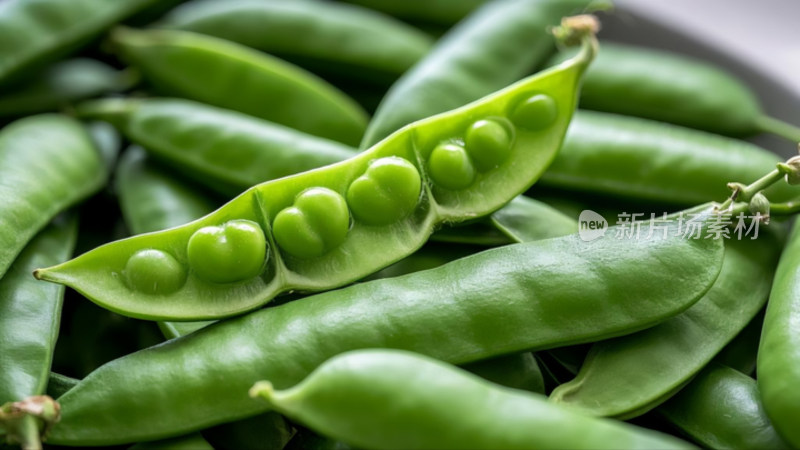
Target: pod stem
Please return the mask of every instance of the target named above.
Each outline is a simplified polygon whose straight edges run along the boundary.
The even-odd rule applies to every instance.
[[[760,131],[776,135],[796,143],[800,143],[800,127],[788,123],[770,116],[762,115],[756,119],[756,128]]]
[[[600,23],[596,16],[589,14],[584,14],[562,18],[561,26],[553,27],[550,31],[559,43],[569,46],[582,44],[581,52],[575,58],[581,65],[587,65],[593,60],[599,49],[599,45],[596,35],[600,29]]]
[[[51,428],[60,419],[60,405],[50,397],[45,395],[30,397],[24,400],[16,402],[10,402],[0,406],[0,430],[3,430],[7,443],[20,445],[25,450],[40,450],[42,447],[41,443]]]

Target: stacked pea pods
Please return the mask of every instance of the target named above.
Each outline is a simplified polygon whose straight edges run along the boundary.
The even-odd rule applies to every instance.
[[[749,88],[725,70],[677,54],[598,41],[599,20],[588,14],[611,6],[591,0],[296,0],[116,0],[7,0],[0,4],[0,374],[0,440],[26,449],[125,445],[134,448],[304,449],[759,448],[800,448],[799,231],[787,232],[784,219],[800,210],[800,160],[781,158],[743,139],[764,132],[798,142],[800,130],[765,114]],[[606,225],[634,210],[651,219]]]

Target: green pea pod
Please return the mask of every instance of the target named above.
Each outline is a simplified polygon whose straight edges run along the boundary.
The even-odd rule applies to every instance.
[[[571,406],[591,415],[631,418],[644,413],[662,403],[688,383],[722,348],[740,332],[765,304],[780,247],[777,239],[762,235],[760,241],[728,240],[721,273],[711,289],[701,300],[684,313],[655,327],[630,335],[594,344],[575,379],[556,388],[551,395],[551,401]]]
[[[184,226],[108,244],[61,265],[36,271],[37,278],[66,284],[107,309],[137,318],[164,320],[213,319],[243,313],[265,304],[280,292],[326,290],[355,281],[412,253],[424,244],[436,225],[488,215],[533,184],[557,153],[573,109],[580,76],[596,49],[593,35],[584,38],[584,53],[563,65],[530,77],[465,107],[420,121],[399,131],[369,150],[337,164],[257,185],[208,216]]]
[[[80,382],[80,380],[53,372],[49,374],[46,390],[46,394],[55,399],[57,399],[74,387]]]
[[[24,84],[13,89],[0,92],[0,117],[17,117],[62,109],[78,101],[108,93],[125,90],[133,84],[134,78],[131,73],[117,70],[99,61],[85,58],[76,58],[57,63]]]
[[[755,380],[731,368],[712,363],[673,398],[657,409],[660,414],[699,444],[706,448],[725,449],[787,449],[791,448],[781,439],[769,420],[764,410]]]
[[[3,128],[0,132],[0,221],[0,277],[1,279],[17,255],[32,237],[58,213],[99,189],[105,181],[107,174],[99,154],[82,125],[73,119],[58,115],[39,115],[21,119]]]
[[[518,196],[508,204],[493,214],[490,220],[493,225],[515,242],[527,242],[570,234],[578,231],[578,222],[546,204],[525,196]]]
[[[253,49],[225,40],[190,32],[173,30],[139,30],[119,28],[112,33],[112,40],[121,58],[141,70],[144,77],[163,92],[238,111],[294,128],[307,133],[354,145],[359,141],[366,127],[367,115],[356,102],[325,81],[292,64]]]
[[[62,418],[51,434],[50,443],[65,445],[106,445],[157,439],[184,434],[216,424],[257,414],[267,408],[243,395],[258,379],[269,379],[279,388],[291,387],[328,358],[348,350],[379,347],[403,349],[422,353],[457,365],[501,355],[591,342],[640,330],[677,314],[695,303],[712,285],[722,265],[723,246],[720,240],[686,239],[675,235],[676,227],[668,227],[667,237],[655,232],[649,239],[615,239],[611,234],[586,243],[575,235],[496,248],[428,270],[400,277],[360,283],[217,323],[187,336],[118,359],[96,370],[60,399]]]
[[[62,0],[8,0],[0,3],[0,84],[6,84],[19,79],[48,63],[55,61],[79,48],[119,21],[159,4],[176,4],[178,0],[71,0],[66,2]]]
[[[775,427],[783,438],[793,447],[800,447],[800,430],[797,426],[797,418],[800,414],[800,394],[796,388],[800,382],[800,333],[797,328],[797,324],[800,319],[800,303],[798,271],[800,264],[800,226],[796,222],[792,234],[780,260],[772,287],[764,321],[757,362],[758,385],[766,412]]]
[[[92,121],[85,124],[88,133],[99,152],[106,168],[109,173],[113,171],[122,146],[121,137],[114,127],[107,123],[98,121]]]
[[[595,110],[642,117],[659,121],[668,122],[721,134],[737,136],[750,135],[760,132],[770,132],[796,142],[800,141],[800,129],[765,115],[755,95],[743,82],[724,70],[702,61],[669,52],[610,43],[603,46],[603,51],[587,74],[580,101],[581,107]],[[569,57],[569,53],[554,57],[553,63]]]
[[[609,420],[589,418],[546,402],[546,397],[502,388],[443,363],[417,354],[395,350],[361,350],[342,354],[327,361],[300,383],[290,389],[276,390],[269,381],[258,382],[250,391],[252,396],[262,398],[272,407],[320,432],[358,447],[377,449],[516,449],[549,448],[558,449],[693,448],[688,444],[671,436]]]
[[[545,390],[543,375],[533,354],[528,352],[514,354],[497,357],[464,365],[462,368],[484,379],[499,385],[511,388],[544,394]]]
[[[0,282],[0,365],[3,369],[3,375],[0,379],[0,405],[13,403],[44,394],[47,386],[54,349],[59,327],[64,291],[63,287],[38,283],[30,277],[31,270],[38,266],[56,263],[67,259],[72,253],[77,232],[77,222],[73,219],[58,219],[30,242],[19,256]],[[13,418],[5,417],[0,406],[0,439],[5,435],[11,442],[20,444],[25,448],[40,448],[39,429],[43,426],[32,416]]]
[[[346,0],[346,1],[386,13],[401,19],[450,26],[461,20],[483,4],[487,0],[434,0],[430,1],[420,0]]]
[[[185,30],[217,37],[242,44],[292,61],[311,70],[337,74],[370,82],[391,82],[402,74],[427,53],[432,45],[432,38],[417,29],[380,13],[356,6],[326,2],[267,2],[256,0],[241,0],[221,2],[213,0],[193,0],[182,5],[172,11],[159,23],[160,27]]]
[[[726,366],[739,371],[746,375],[753,375],[756,369],[758,348],[762,331],[762,326],[764,319],[764,309],[762,309],[740,333],[715,357],[714,361],[719,364]]]
[[[407,72],[393,85],[380,104],[363,137],[360,148],[368,148],[409,123],[462,106],[518,80],[548,57],[554,49],[554,40],[547,27],[557,25],[562,17],[580,11],[589,4],[589,0],[499,0],[490,2],[476,11],[467,19],[445,35],[428,55]]]
[[[214,447],[199,433],[159,441],[143,442],[129,447],[129,450],[214,450]]]
[[[571,123],[562,150],[542,178],[542,185],[683,205],[697,204],[715,199],[721,201],[731,194],[725,185],[734,181],[750,183],[773,170],[781,158],[752,144],[681,127],[636,118],[596,112],[578,111]],[[798,196],[797,190],[782,182],[765,191],[771,201],[785,201]]]
[[[84,103],[78,107],[78,117],[104,120],[114,124],[129,140],[144,147],[148,152],[204,185],[226,195],[234,196],[257,184],[345,160],[356,154],[353,148],[253,117],[187,100],[171,99],[106,99]]]

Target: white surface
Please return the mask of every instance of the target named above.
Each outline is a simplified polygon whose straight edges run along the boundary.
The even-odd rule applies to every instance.
[[[800,94],[800,0],[616,0],[621,9],[630,11],[662,23],[720,49],[757,68],[796,93]]]

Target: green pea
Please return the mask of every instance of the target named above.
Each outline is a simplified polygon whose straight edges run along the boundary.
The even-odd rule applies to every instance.
[[[348,189],[347,196],[347,202],[352,210],[355,217],[359,220],[372,225],[386,225],[406,217],[418,203],[421,190],[421,179],[418,171],[415,166],[405,159],[397,157],[385,157],[370,162],[367,171],[353,182]]]
[[[547,402],[544,396],[501,387],[434,359],[409,352],[394,350],[357,350],[337,356],[327,361],[296,386],[283,390],[276,390],[268,380],[257,383],[250,390],[250,396],[263,398],[273,408],[317,431],[359,448],[384,449],[515,449],[550,448],[594,449],[693,448],[688,444],[674,437],[614,421],[590,418]]]
[[[345,240],[349,227],[350,218],[347,204],[343,196],[336,192],[326,188],[311,188],[299,194],[295,200],[293,206],[283,209],[276,217],[273,223],[273,231],[275,239],[279,246],[291,255],[301,258],[309,258],[322,255],[341,244]]]
[[[245,280],[257,276],[264,266],[267,255],[267,243],[262,229],[257,223],[247,220],[233,220],[219,226],[211,226],[200,228],[189,239],[187,249],[188,263],[191,269],[202,279],[216,283],[231,283]]]
[[[513,134],[510,130],[510,125],[504,123],[500,120],[494,119],[477,120],[467,131],[464,140],[464,144],[467,151],[478,170],[485,172],[495,168],[507,160],[512,149]]]
[[[124,274],[127,283],[130,288],[142,293],[158,295],[169,294],[179,289],[186,282],[186,270],[171,254],[158,250],[151,249],[138,251],[129,259],[125,267]]]
[[[540,130],[552,124],[555,120],[558,114],[557,107],[553,99],[549,96],[545,94],[534,94],[521,101],[515,106],[511,116],[512,122],[518,126],[531,130]]]
[[[454,143],[444,143],[437,146],[431,153],[428,163],[428,167],[431,177],[435,183],[447,189],[456,190],[465,188],[471,185],[475,179],[476,172],[472,162],[464,147]]]

